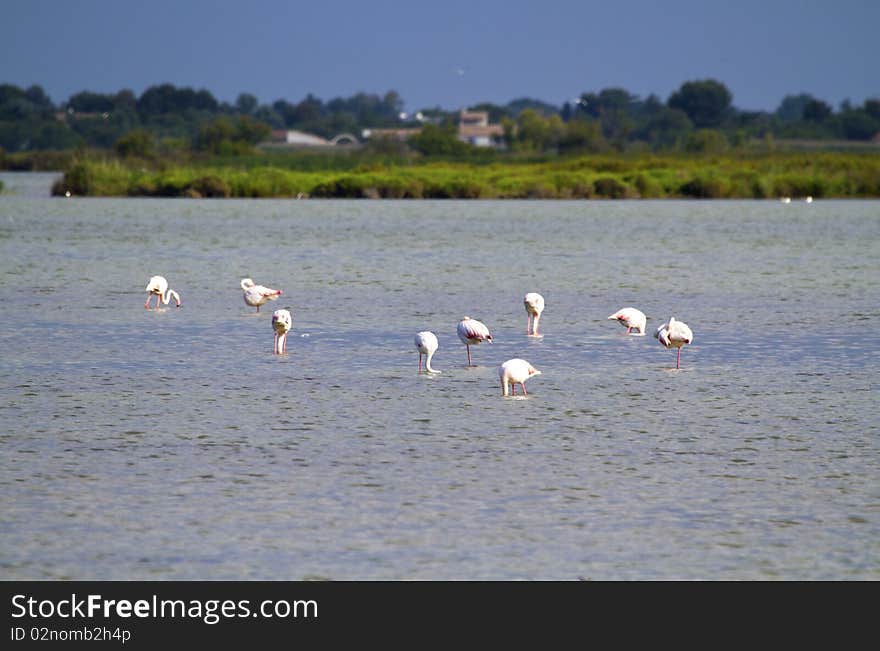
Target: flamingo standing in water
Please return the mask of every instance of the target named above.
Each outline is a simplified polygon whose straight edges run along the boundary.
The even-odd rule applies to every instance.
[[[537,370],[528,361],[518,358],[514,358],[503,363],[498,369],[498,371],[502,386],[502,395],[506,397],[510,388],[510,395],[516,395],[515,390],[516,383],[521,386],[523,395],[527,395],[524,382],[529,378],[535,375],[540,375],[541,371]]]
[[[173,297],[177,307],[181,307],[181,302],[179,294],[172,289],[168,289],[168,283],[165,277],[157,275],[151,277],[145,289],[148,293],[148,297],[144,305],[144,309],[149,309],[150,302],[153,295],[157,296],[156,305],[157,310],[161,304],[167,305]]]
[[[680,357],[681,349],[684,345],[692,343],[693,339],[693,335],[691,330],[688,325],[671,317],[668,322],[660,325],[654,335],[665,348],[675,347],[677,350],[676,369],[680,369]]]
[[[422,355],[426,355],[425,367],[427,373],[440,373],[441,371],[436,370],[431,367],[431,360],[439,345],[437,337],[433,332],[427,331],[420,331],[415,336],[414,342],[416,347],[419,351],[419,372],[421,372]]]
[[[636,335],[644,335],[646,326],[646,315],[638,309],[630,307],[626,307],[619,310],[613,314],[607,317],[607,319],[616,320],[623,326],[626,327],[626,334],[631,334],[634,330]]]
[[[286,351],[286,343],[287,335],[292,327],[292,316],[289,308],[283,308],[274,311],[272,318],[272,325],[274,332],[274,345],[273,352],[276,354],[281,354]]]
[[[250,306],[256,307],[256,311],[260,312],[260,306],[271,300],[276,300],[282,294],[282,290],[277,290],[261,285],[256,285],[252,279],[248,278],[243,278],[240,283],[243,290],[243,298],[245,303]]]
[[[458,337],[467,346],[468,366],[472,366],[469,345],[476,345],[484,341],[492,342],[492,337],[487,326],[481,322],[468,316],[464,316],[462,320],[458,323],[457,330]]]
[[[532,292],[526,294],[523,301],[525,309],[527,313],[527,336],[539,336],[538,329],[538,324],[545,305],[545,301],[541,294]]]

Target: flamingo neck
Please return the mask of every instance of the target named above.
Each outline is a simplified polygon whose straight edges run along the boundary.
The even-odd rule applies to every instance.
[[[163,304],[168,305],[172,297],[178,306],[180,305],[180,299],[178,293],[172,289],[169,288],[163,297],[160,293],[159,297],[161,298]]]

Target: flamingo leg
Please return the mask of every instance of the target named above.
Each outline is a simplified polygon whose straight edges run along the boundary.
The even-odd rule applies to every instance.
[[[527,317],[527,336],[531,334],[532,332],[531,318],[532,318],[530,314],[528,314]]]
[[[469,344],[466,344],[467,355],[468,359],[468,365],[471,366],[472,366],[470,353],[469,348]]]
[[[277,354],[278,352],[278,336],[276,333],[274,336],[273,349],[273,353]]]
[[[680,367],[680,356],[681,350],[680,346],[677,350],[677,354],[676,369],[679,369]]]
[[[256,307],[256,310],[259,314],[260,308],[260,307],[258,304]]]
[[[146,309],[149,309],[149,305],[152,295],[148,295],[148,297],[144,305],[145,310]]]
[[[419,362],[418,371],[421,372],[422,352],[421,354],[420,352],[419,358]]]
[[[509,385],[511,393],[511,395],[516,395],[515,391],[516,383],[511,382]]]
[[[522,388],[523,394],[523,395],[527,395],[527,392],[524,383],[520,383]]]

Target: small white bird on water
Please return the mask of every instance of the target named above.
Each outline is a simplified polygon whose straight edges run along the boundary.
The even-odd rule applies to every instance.
[[[440,373],[441,371],[433,369],[431,365],[431,361],[434,354],[437,350],[439,345],[436,335],[430,331],[420,331],[415,336],[414,342],[416,347],[419,351],[419,372],[421,372],[422,355],[426,355],[425,367],[427,373]]]
[[[492,343],[492,337],[487,326],[481,322],[468,316],[464,316],[462,320],[458,323],[457,330],[458,337],[467,346],[468,366],[472,366],[469,345],[476,345],[484,341]]]
[[[654,335],[665,348],[675,347],[677,350],[676,369],[680,369],[680,357],[681,349],[684,345],[692,343],[693,339],[692,331],[688,325],[671,317],[668,322],[660,325]]]
[[[545,306],[545,302],[542,294],[531,292],[526,294],[523,301],[525,309],[527,313],[527,336],[539,336],[538,327],[540,318]]]
[[[617,320],[622,326],[626,327],[626,334],[632,334],[634,330],[636,335],[644,335],[646,326],[646,315],[638,309],[630,307],[626,307],[619,310],[606,318],[612,320]]]
[[[162,304],[167,305],[172,297],[176,302],[176,306],[181,308],[181,302],[179,294],[172,289],[168,289],[168,283],[165,277],[158,275],[151,277],[145,289],[148,293],[148,297],[144,305],[144,309],[148,309],[152,296],[156,295],[156,310]]]
[[[274,311],[272,318],[272,325],[274,332],[274,345],[273,352],[276,354],[282,354],[286,349],[286,343],[287,335],[292,327],[292,316],[289,308],[283,308]]]
[[[503,363],[498,369],[498,371],[502,386],[502,395],[506,397],[510,389],[510,395],[516,395],[514,387],[518,384],[521,386],[523,395],[527,395],[524,382],[529,378],[536,375],[540,375],[541,371],[537,370],[528,361],[518,358],[514,358]]]
[[[282,294],[282,290],[273,289],[262,285],[256,285],[252,279],[248,278],[243,278],[240,283],[243,291],[243,298],[245,303],[250,306],[255,307],[258,313],[262,305],[271,300],[276,300]]]

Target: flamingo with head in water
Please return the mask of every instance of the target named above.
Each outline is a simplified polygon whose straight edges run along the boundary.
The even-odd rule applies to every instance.
[[[157,296],[156,305],[156,309],[160,308],[160,304],[168,305],[172,297],[176,302],[176,306],[181,308],[181,302],[179,294],[172,289],[169,289],[167,280],[163,276],[157,275],[151,277],[145,289],[148,293],[148,297],[144,305],[145,309],[149,309],[150,302],[153,295]]]
[[[626,307],[619,310],[613,314],[607,317],[607,319],[616,320],[623,326],[626,327],[626,334],[631,334],[634,330],[636,335],[644,335],[646,326],[646,315],[638,309],[630,307]]]
[[[538,328],[538,324],[545,305],[544,299],[542,295],[534,292],[526,293],[523,301],[525,309],[527,313],[527,336],[539,336]]]
[[[425,367],[427,373],[440,373],[440,371],[433,369],[431,365],[432,358],[439,346],[437,337],[433,332],[427,331],[420,331],[415,336],[414,342],[416,347],[419,351],[419,372],[421,372],[422,355],[426,356]]]
[[[467,347],[468,365],[472,366],[469,346],[478,344],[484,341],[492,343],[492,336],[486,325],[479,321],[468,316],[464,316],[462,320],[458,323],[457,330],[458,337]]]
[[[243,292],[243,298],[245,303],[250,306],[256,307],[256,311],[259,312],[262,305],[271,300],[274,301],[282,294],[282,290],[277,290],[261,285],[256,285],[252,279],[248,278],[243,278],[240,282]]]
[[[677,350],[676,369],[680,369],[680,359],[681,349],[684,345],[692,343],[693,339],[693,333],[688,325],[671,317],[668,322],[660,325],[654,335],[665,348],[675,347]]]
[[[518,358],[514,358],[503,363],[498,369],[498,371],[502,386],[502,395],[508,397],[509,393],[516,396],[515,387],[518,383],[521,386],[523,395],[527,395],[526,389],[524,384],[527,379],[533,376],[541,374],[541,371],[537,370],[528,361]]]
[[[272,325],[274,332],[274,343],[273,352],[276,354],[281,354],[286,351],[286,341],[288,333],[292,327],[292,316],[289,308],[283,308],[274,311],[272,318]]]

